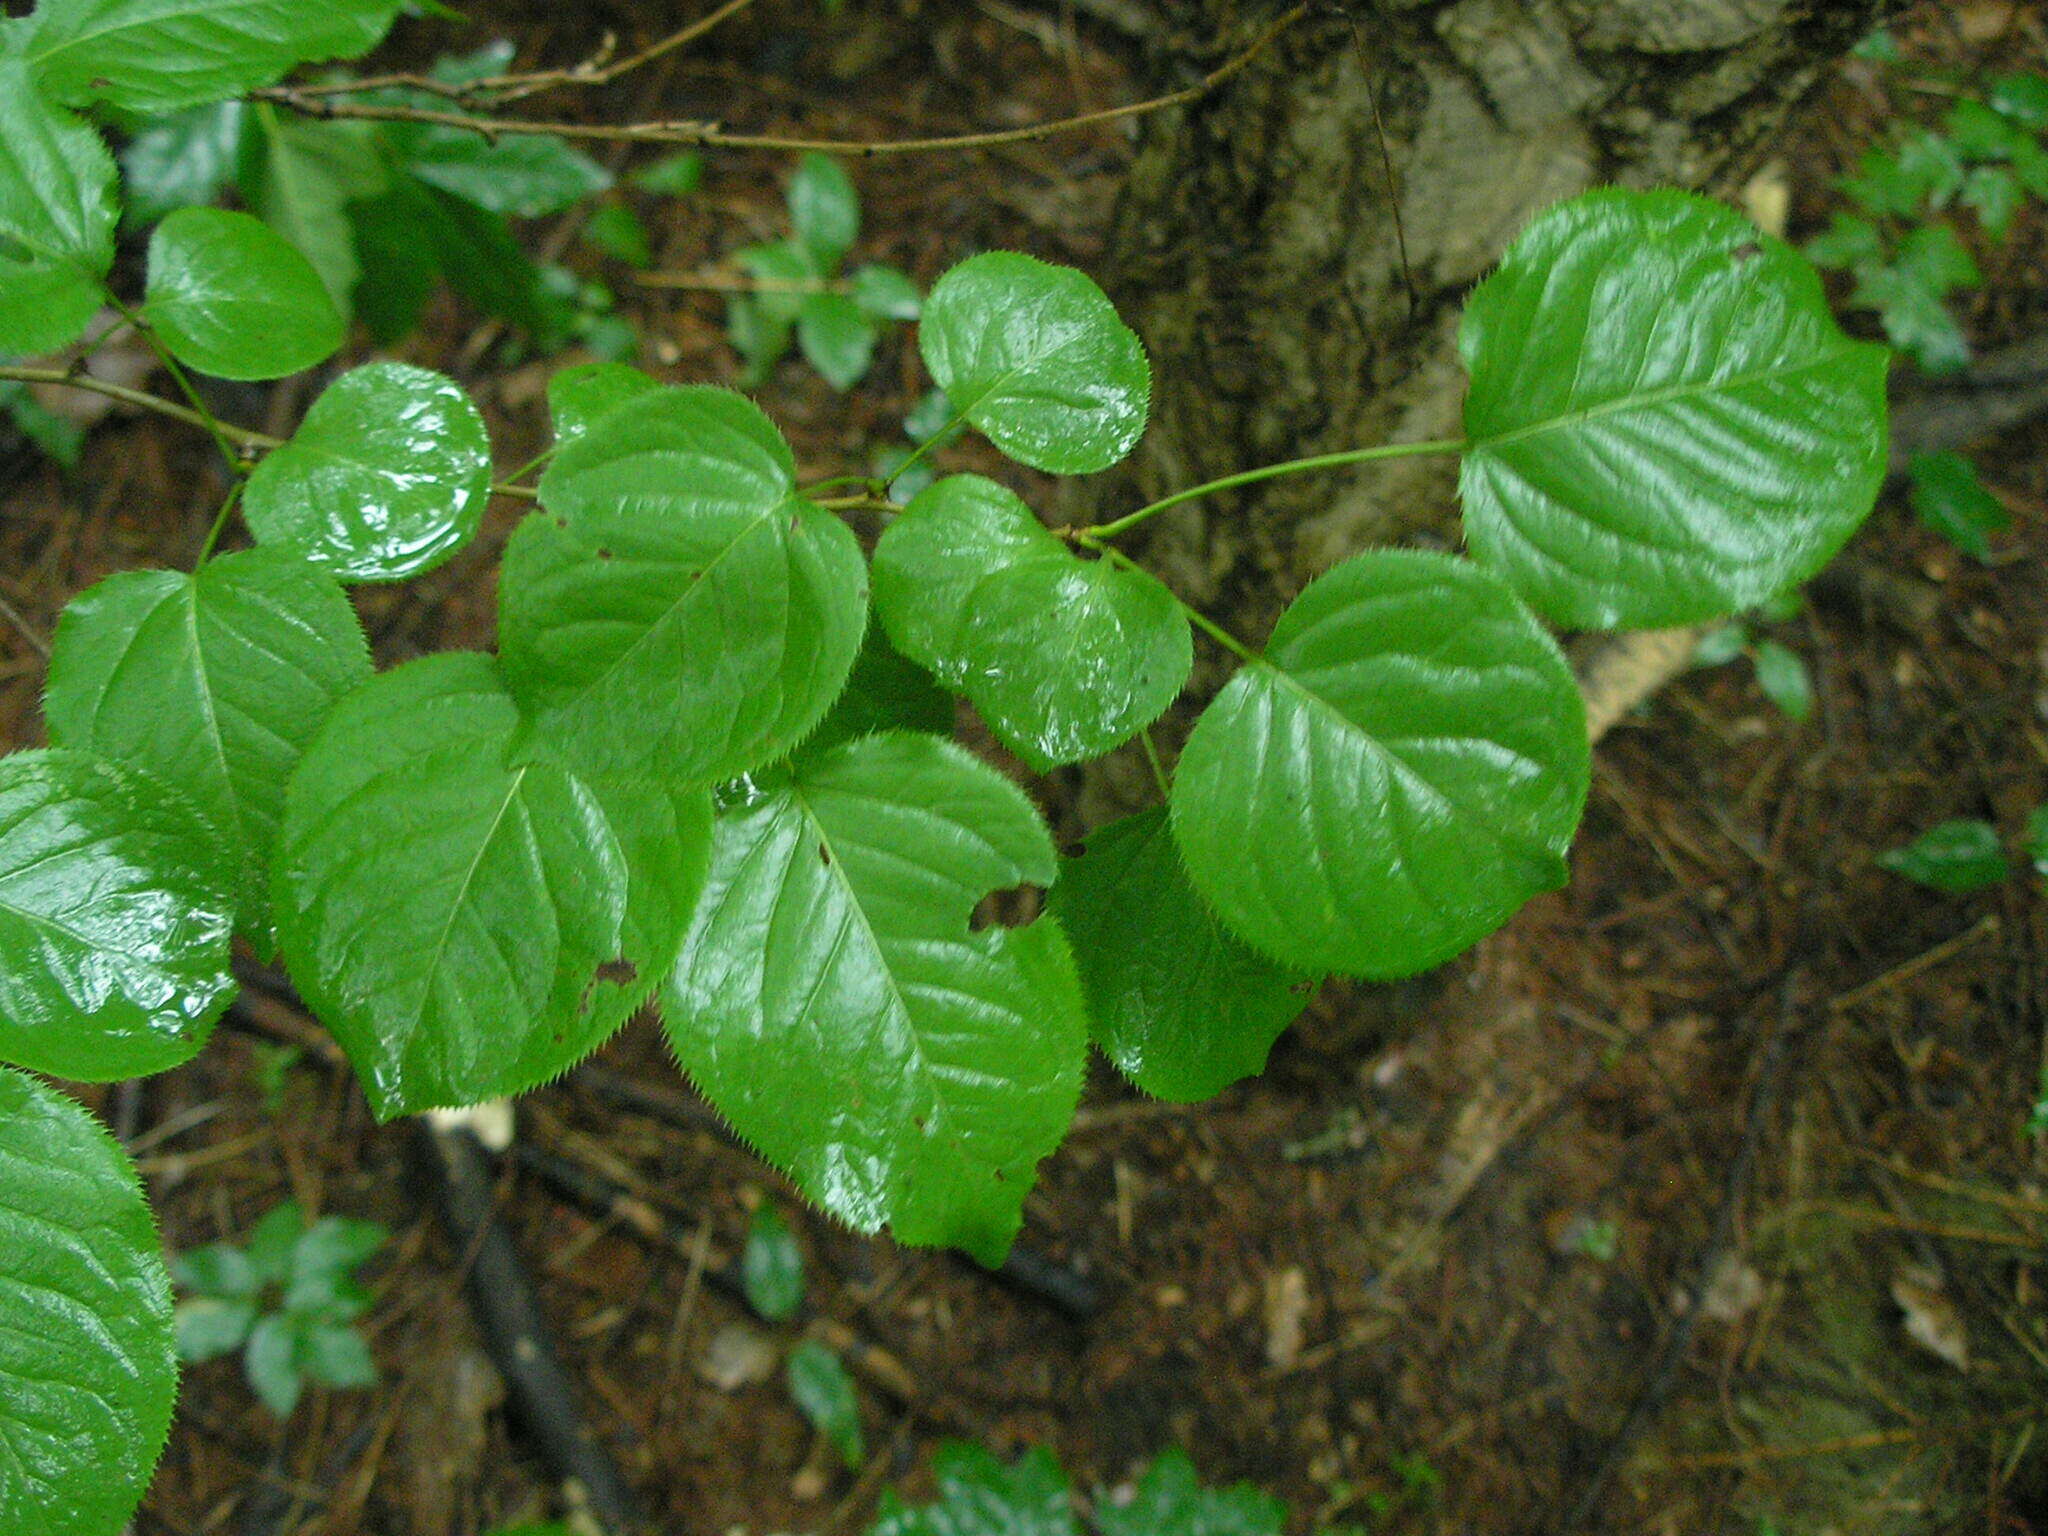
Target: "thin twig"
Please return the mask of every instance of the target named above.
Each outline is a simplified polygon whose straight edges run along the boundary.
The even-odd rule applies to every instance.
[[[47,661],[52,652],[48,641],[32,627],[23,615],[3,597],[0,597],[0,617],[5,617],[30,647]]]
[[[831,153],[864,158],[890,155],[967,150],[1034,141],[1070,131],[1107,124],[1186,104],[1209,94],[1247,67],[1280,33],[1307,13],[1306,4],[1294,7],[1268,26],[1247,49],[1191,86],[1153,98],[1021,128],[955,135],[875,141],[822,139],[766,134],[731,134],[713,122],[685,121],[590,125],[546,120],[491,118],[460,112],[386,104],[338,102],[295,86],[272,87],[252,94],[313,118],[411,122],[469,130],[487,136],[550,136],[588,141],[663,144],[754,150]]]

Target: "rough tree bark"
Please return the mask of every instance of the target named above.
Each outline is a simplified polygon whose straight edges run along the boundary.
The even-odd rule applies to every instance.
[[[1382,441],[1456,437],[1463,379],[1453,343],[1463,296],[1536,210],[1598,184],[1668,184],[1726,192],[1739,188],[1791,103],[1887,9],[1886,0],[1314,0],[1227,88],[1186,109],[1147,120],[1104,266],[1116,299],[1146,340],[1157,373],[1152,428],[1128,476],[1102,489],[1120,503],[1280,459]],[[1166,513],[1134,547],[1182,593],[1256,640],[1308,578],[1365,545],[1447,527],[1454,510],[1452,460],[1431,458],[1271,483]],[[1161,82],[1174,85],[1236,53],[1293,6],[1293,0],[1119,0],[1153,21],[1147,41]],[[1098,814],[1119,801],[1120,771],[1099,784]]]

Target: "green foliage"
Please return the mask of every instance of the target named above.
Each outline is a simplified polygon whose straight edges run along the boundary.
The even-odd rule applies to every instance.
[[[898,650],[973,702],[1000,738],[1037,771],[1105,755],[1159,716],[1184,687],[1193,663],[1192,637],[1178,601],[1154,576],[1112,558],[1084,560],[1046,529],[1013,491],[976,475],[945,478],[919,494],[880,539],[873,562],[877,614]]]
[[[369,1306],[369,1293],[353,1273],[383,1246],[390,1234],[376,1223],[329,1216],[307,1225],[296,1202],[284,1202],[258,1222],[244,1247],[217,1243],[173,1258],[170,1272],[185,1295],[174,1313],[179,1357],[194,1364],[240,1351],[249,1384],[279,1419],[291,1415],[307,1380],[338,1388],[366,1388],[378,1380],[366,1341],[354,1326]]]
[[[786,1365],[786,1379],[792,1398],[806,1418],[833,1447],[849,1470],[858,1470],[865,1458],[865,1444],[854,1386],[837,1356],[820,1344],[806,1340],[792,1351]]]
[[[839,275],[845,258],[859,237],[861,214],[857,192],[838,161],[814,151],[801,157],[786,190],[794,238],[737,250],[732,258],[760,285],[753,292],[735,296],[728,304],[728,335],[745,363],[742,384],[763,383],[794,337],[804,357],[836,389],[846,391],[866,375],[886,322],[917,319],[921,297],[912,279],[896,269],[872,264],[860,267],[846,280]],[[695,188],[695,167],[688,173],[664,178]]]
[[[1700,638],[1693,656],[1694,667],[1717,667],[1747,656],[1753,666],[1759,687],[1780,712],[1795,723],[1810,719],[1815,702],[1811,675],[1799,654],[1777,640],[1754,637],[1746,625],[1735,623],[1715,627]],[[1778,612],[1768,603],[1759,613],[1764,618],[1783,621],[1797,615],[1796,593],[1788,611]]]
[[[286,959],[302,993],[350,1056],[380,1118],[517,1092],[558,1074],[606,1039],[649,994],[673,961],[702,874],[707,802],[703,791],[587,782],[550,763],[514,757],[519,716],[489,657],[450,652],[398,667],[352,692],[334,709],[292,778],[273,868],[277,924]]]
[[[984,895],[1023,883],[1050,885],[1056,872],[1051,840],[1031,803],[1006,780],[956,747],[932,737],[899,732],[862,737],[775,774],[756,776],[720,810],[704,899],[664,995],[667,1030],[679,1060],[738,1132],[796,1180],[809,1198],[860,1231],[890,1226],[903,1242],[959,1246],[992,1266],[1009,1250],[1036,1162],[1056,1146],[1079,1093],[1087,1029],[1071,955],[1054,919],[971,932],[968,920]]]
[[[1914,882],[1948,894],[1965,894],[2000,884],[2009,874],[2008,860],[1996,828],[1982,820],[1963,819],[1944,822],[1928,830],[1910,844],[1879,854],[1877,865]]]
[[[1958,230],[1955,209],[1969,208],[1985,241],[2003,243],[2026,200],[2048,200],[2048,110],[2048,75],[2017,74],[1994,82],[1982,100],[1970,95],[1955,100],[1940,128],[1916,124],[1899,129],[1890,143],[1866,150],[1856,174],[1837,183],[1857,212],[1835,212],[1829,230],[1807,244],[1807,254],[1822,266],[1845,270],[1855,279],[1850,304],[1876,312],[1891,342],[1929,373],[1952,373],[1968,363],[1971,351],[1950,307],[1954,295],[1983,281],[1976,260]],[[1903,62],[1894,42],[1889,48],[1864,55],[1893,67]]]
[[[1227,1489],[1203,1489],[1193,1463],[1183,1451],[1172,1449],[1159,1456],[1140,1478],[1128,1503],[1116,1503],[1106,1498],[1098,1501],[1095,1519],[1100,1536],[1282,1536],[1287,1512],[1277,1501],[1243,1482]]]
[[[2006,530],[2012,520],[2004,505],[1981,485],[1975,466],[1968,458],[1953,452],[1913,454],[1908,466],[1913,510],[1922,523],[1980,562],[1991,559],[1991,537]]]
[[[77,1081],[107,1081],[169,1069],[198,1053],[234,990],[228,969],[234,878],[213,830],[171,789],[115,764],[77,751],[50,749],[0,757],[0,1061]]]
[[[774,1322],[787,1321],[802,1306],[805,1284],[802,1258],[792,1229],[774,1206],[764,1203],[753,1213],[741,1268],[743,1288],[749,1305],[762,1319]]]
[[[340,348],[344,327],[316,271],[297,250],[251,215],[204,208],[185,208],[160,222],[150,240],[144,319],[173,356],[202,373],[237,380],[271,379],[312,367]]]
[[[168,1433],[176,1387],[170,1288],[147,1205],[134,1169],[118,1145],[74,1102],[22,1073],[0,1067],[0,1320],[0,1464],[0,1508],[9,1529],[39,1536],[105,1536],[120,1529],[138,1503]]]
[[[1815,274],[1797,255],[1726,208],[1678,193],[1595,192],[1538,217],[1471,297],[1460,342],[1473,382],[1464,410],[1469,446],[1460,478],[1473,557],[1499,570],[1537,611],[1561,625],[1596,628],[1676,626],[1751,606],[1813,574],[1869,513],[1884,475],[1885,351],[1846,339],[1834,324]]]
[[[269,862],[288,780],[305,748],[339,698],[371,675],[369,653],[354,613],[334,579],[289,551],[256,548],[209,562],[194,576],[168,571],[119,572],[71,600],[59,622],[43,707],[53,742],[100,755],[178,785],[209,820],[238,869],[235,917],[246,933],[269,935]]]
[[[1086,474],[1128,455],[1145,427],[1151,375],[1141,346],[1089,278],[1015,254],[975,255],[942,276],[925,305],[902,273],[840,268],[859,235],[858,199],[831,161],[805,159],[791,185],[792,240],[740,253],[758,361],[796,337],[828,377],[856,378],[879,326],[917,315],[932,387],[905,424],[911,442],[860,495],[824,497],[759,408],[726,389],[666,386],[616,361],[562,371],[547,384],[556,444],[499,574],[499,656],[434,655],[374,676],[342,582],[403,580],[444,562],[477,533],[493,476],[484,420],[452,379],[391,361],[337,377],[285,442],[223,431],[253,549],[213,559],[217,528],[194,573],[122,572],[73,600],[59,627],[46,711],[56,747],[0,760],[0,1061],[79,1079],[167,1069],[196,1052],[231,992],[230,937],[280,952],[295,987],[346,1052],[380,1118],[520,1091],[568,1069],[656,992],[675,1056],[721,1113],[825,1211],[857,1228],[1003,1260],[1036,1173],[1072,1118],[1090,1037],[1145,1091],[1192,1100],[1253,1072],[1324,974],[1395,977],[1440,964],[1561,880],[1590,775],[1584,713],[1560,651],[1531,613],[1594,626],[1708,620],[1766,601],[1815,568],[1867,514],[1883,464],[1883,351],[1845,341],[1827,318],[1812,270],[1721,208],[1676,194],[1598,193],[1541,218],[1471,301],[1469,441],[1417,447],[1462,454],[1473,560],[1387,550],[1349,558],[1302,591],[1260,651],[1194,610],[1115,545],[1118,535],[1204,486],[1092,528],[1048,528],[1012,488],[971,475],[914,483],[967,427],[1035,470]],[[30,85],[26,35],[66,101],[75,17],[109,16],[105,100],[180,115],[141,123],[126,161],[132,192],[156,215],[142,316],[166,355],[227,377],[269,377],[325,358],[351,300],[374,337],[409,327],[439,274],[495,315],[624,354],[633,340],[602,288],[527,259],[504,221],[590,195],[602,175],[563,145],[291,117],[268,103],[219,112],[207,70],[251,80],[349,47],[388,7],[283,11],[264,0],[60,0],[1,35],[0,346],[62,345],[112,301],[113,165],[93,130]],[[263,1223],[245,1248],[185,1256],[187,1349],[242,1352],[252,1382],[282,1412],[305,1379],[367,1381],[350,1272],[366,1241],[288,1216]],[[1191,674],[1194,626],[1236,662],[1148,811],[1097,832],[1064,864],[1025,790],[949,740],[958,693],[1041,772],[1115,751],[1175,702]],[[931,1508],[893,1506],[878,1529],[913,1536],[1076,1531],[1057,1465],[949,1452]],[[1207,1493],[1171,1458],[1103,1508],[1102,1530],[1270,1531],[1274,1511],[1244,1490]],[[790,1387],[851,1466],[860,1457],[858,1404],[829,1353],[794,1354]],[[802,1293],[793,1240],[764,1214],[745,1267],[756,1307],[787,1317]],[[1796,657],[1741,633],[1769,690],[1793,712],[1810,699]],[[135,1490],[105,1478],[64,1536],[107,1536]],[[249,38],[180,59],[177,27],[228,19]],[[0,1287],[0,1341],[42,1337],[30,1304]],[[0,1243],[0,1278],[77,1234]],[[844,511],[893,516],[869,567]],[[481,79],[504,65],[498,49],[436,67],[444,80]],[[160,1424],[101,1458],[118,1469],[156,1449]],[[204,208],[228,176],[255,218]],[[1946,186],[1943,156],[1923,148],[1906,171]],[[61,1155],[102,1176],[89,1137]]]
[[[477,531],[491,482],[488,435],[480,414],[455,382],[427,370],[399,363],[373,363],[344,375],[322,392],[290,440],[267,456],[249,477],[243,500],[244,519],[259,542],[287,547],[346,581],[390,581],[417,575],[443,562]]]
[[[970,258],[953,268],[932,288],[918,333],[922,359],[958,414],[1019,463],[1058,474],[1080,474],[1104,469],[1126,457],[1144,430],[1150,401],[1150,370],[1142,345],[1098,287],[1083,274],[1022,255],[1000,252]]]
[[[1163,810],[1152,810],[1095,830],[1078,856],[1064,860],[1048,908],[1068,932],[1089,937],[1075,948],[1094,1041],[1125,1076],[1151,1095],[1180,1102],[1201,1101],[1262,1070],[1272,1044],[1303,1009],[1316,984],[1313,975],[1271,962],[1232,935],[1190,883]]]
[[[1313,582],[1283,615],[1262,655],[1249,663],[1204,712],[1183,752],[1172,790],[1173,829],[1194,883],[1230,927],[1258,949],[1291,967],[1383,978],[1414,974],[1456,954],[1499,925],[1529,897],[1565,882],[1565,855],[1582,811],[1590,774],[1585,718],[1572,674],[1555,644],[1500,581],[1471,563],[1419,552],[1380,551],[1354,557]]]

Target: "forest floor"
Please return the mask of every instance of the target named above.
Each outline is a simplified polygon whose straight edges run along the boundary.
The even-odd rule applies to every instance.
[[[1801,614],[1766,630],[1806,660],[1818,702],[1805,724],[1777,715],[1744,664],[1688,673],[1606,737],[1568,889],[1537,901],[1473,955],[1396,999],[1331,986],[1257,1079],[1195,1108],[1148,1103],[1101,1069],[1027,1207],[1024,1247],[1093,1288],[1078,1313],[945,1256],[856,1237],[804,1208],[776,1174],[717,1132],[642,1019],[583,1071],[521,1102],[521,1142],[547,1156],[505,1163],[498,1199],[590,1420],[665,1533],[860,1532],[882,1486],[921,1488],[939,1438],[1055,1447],[1081,1487],[1112,1486],[1169,1443],[1185,1446],[1210,1479],[1247,1478],[1290,1502],[1300,1532],[1349,1521],[1375,1532],[2048,1531],[2047,1150],[2025,1127],[2040,1090],[2048,985],[2048,884],[2029,870],[1974,896],[1921,890],[1872,862],[1944,818],[1984,817],[2012,836],[2048,787],[2048,424],[1975,445],[1979,467],[2015,520],[1981,564],[1920,528],[1895,490]],[[419,1197],[406,1126],[376,1128],[354,1083],[314,1050],[280,1058],[275,1017],[238,1010],[199,1060],[116,1104],[174,1250],[238,1236],[281,1198],[389,1225],[366,1327],[386,1382],[377,1392],[312,1392],[287,1425],[256,1404],[231,1360],[194,1368],[137,1536],[474,1536],[495,1521],[555,1513],[557,1491],[502,1407],[462,1290],[464,1265]],[[1097,23],[996,0],[846,9],[766,0],[652,77],[654,112],[882,137],[1027,123],[1132,99],[1128,45]],[[97,426],[80,472],[9,460],[0,508],[0,733],[7,749],[39,743],[40,646],[65,600],[118,567],[190,561],[221,494],[203,439],[170,422],[115,415]],[[856,252],[929,278],[971,250],[1006,246],[1086,267],[1097,260],[1131,140],[1123,125],[976,154],[858,164],[868,225]],[[866,382],[841,396],[792,359],[759,392],[811,473],[863,472],[917,397],[914,353],[898,327]],[[1940,108],[1853,60],[1833,73],[1772,156],[1789,188],[1795,239],[1824,225],[1839,175],[1890,114]],[[726,155],[688,198],[635,196],[663,270],[709,272],[740,244],[781,234],[780,157]],[[358,589],[381,663],[491,638],[491,572],[519,506],[500,501],[479,544],[404,591]],[[464,376],[510,464],[543,446],[546,362],[477,363],[474,316],[444,297],[402,355]],[[650,288],[579,250],[615,286],[663,378],[727,382],[737,373],[717,294]],[[1921,62],[1980,74],[2048,58],[2038,6],[1927,7],[1898,30]],[[807,1332],[855,1361],[873,1467],[845,1474],[791,1404],[776,1361]],[[2031,211],[1964,306],[1982,349],[2048,328],[2048,223]],[[796,1321],[764,1326],[720,1285],[762,1200],[795,1224],[810,1283]],[[575,57],[602,7],[477,6],[532,61]],[[226,399],[237,418],[275,429],[305,403],[290,386]],[[563,1193],[564,1164],[657,1218],[601,1217]]]

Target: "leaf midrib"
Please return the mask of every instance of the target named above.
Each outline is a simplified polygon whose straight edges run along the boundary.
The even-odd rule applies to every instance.
[[[440,969],[458,913],[462,910],[469,890],[475,879],[485,854],[495,839],[511,807],[518,797],[530,766],[523,765],[513,770],[503,798],[482,837],[448,905],[447,914],[430,958],[422,973],[423,980],[418,1007],[414,1010],[413,1035],[423,1026],[432,990],[433,977]]]
[[[1669,385],[1641,393],[1625,395],[1576,411],[1553,416],[1497,435],[1471,437],[1469,447],[1474,450],[1497,449],[1549,432],[1576,426],[1631,410],[1648,409],[1693,397],[1740,390],[1767,381],[1789,378],[1831,365],[1852,352],[1860,344],[1846,340],[1811,361],[1777,365],[1723,378]]]

